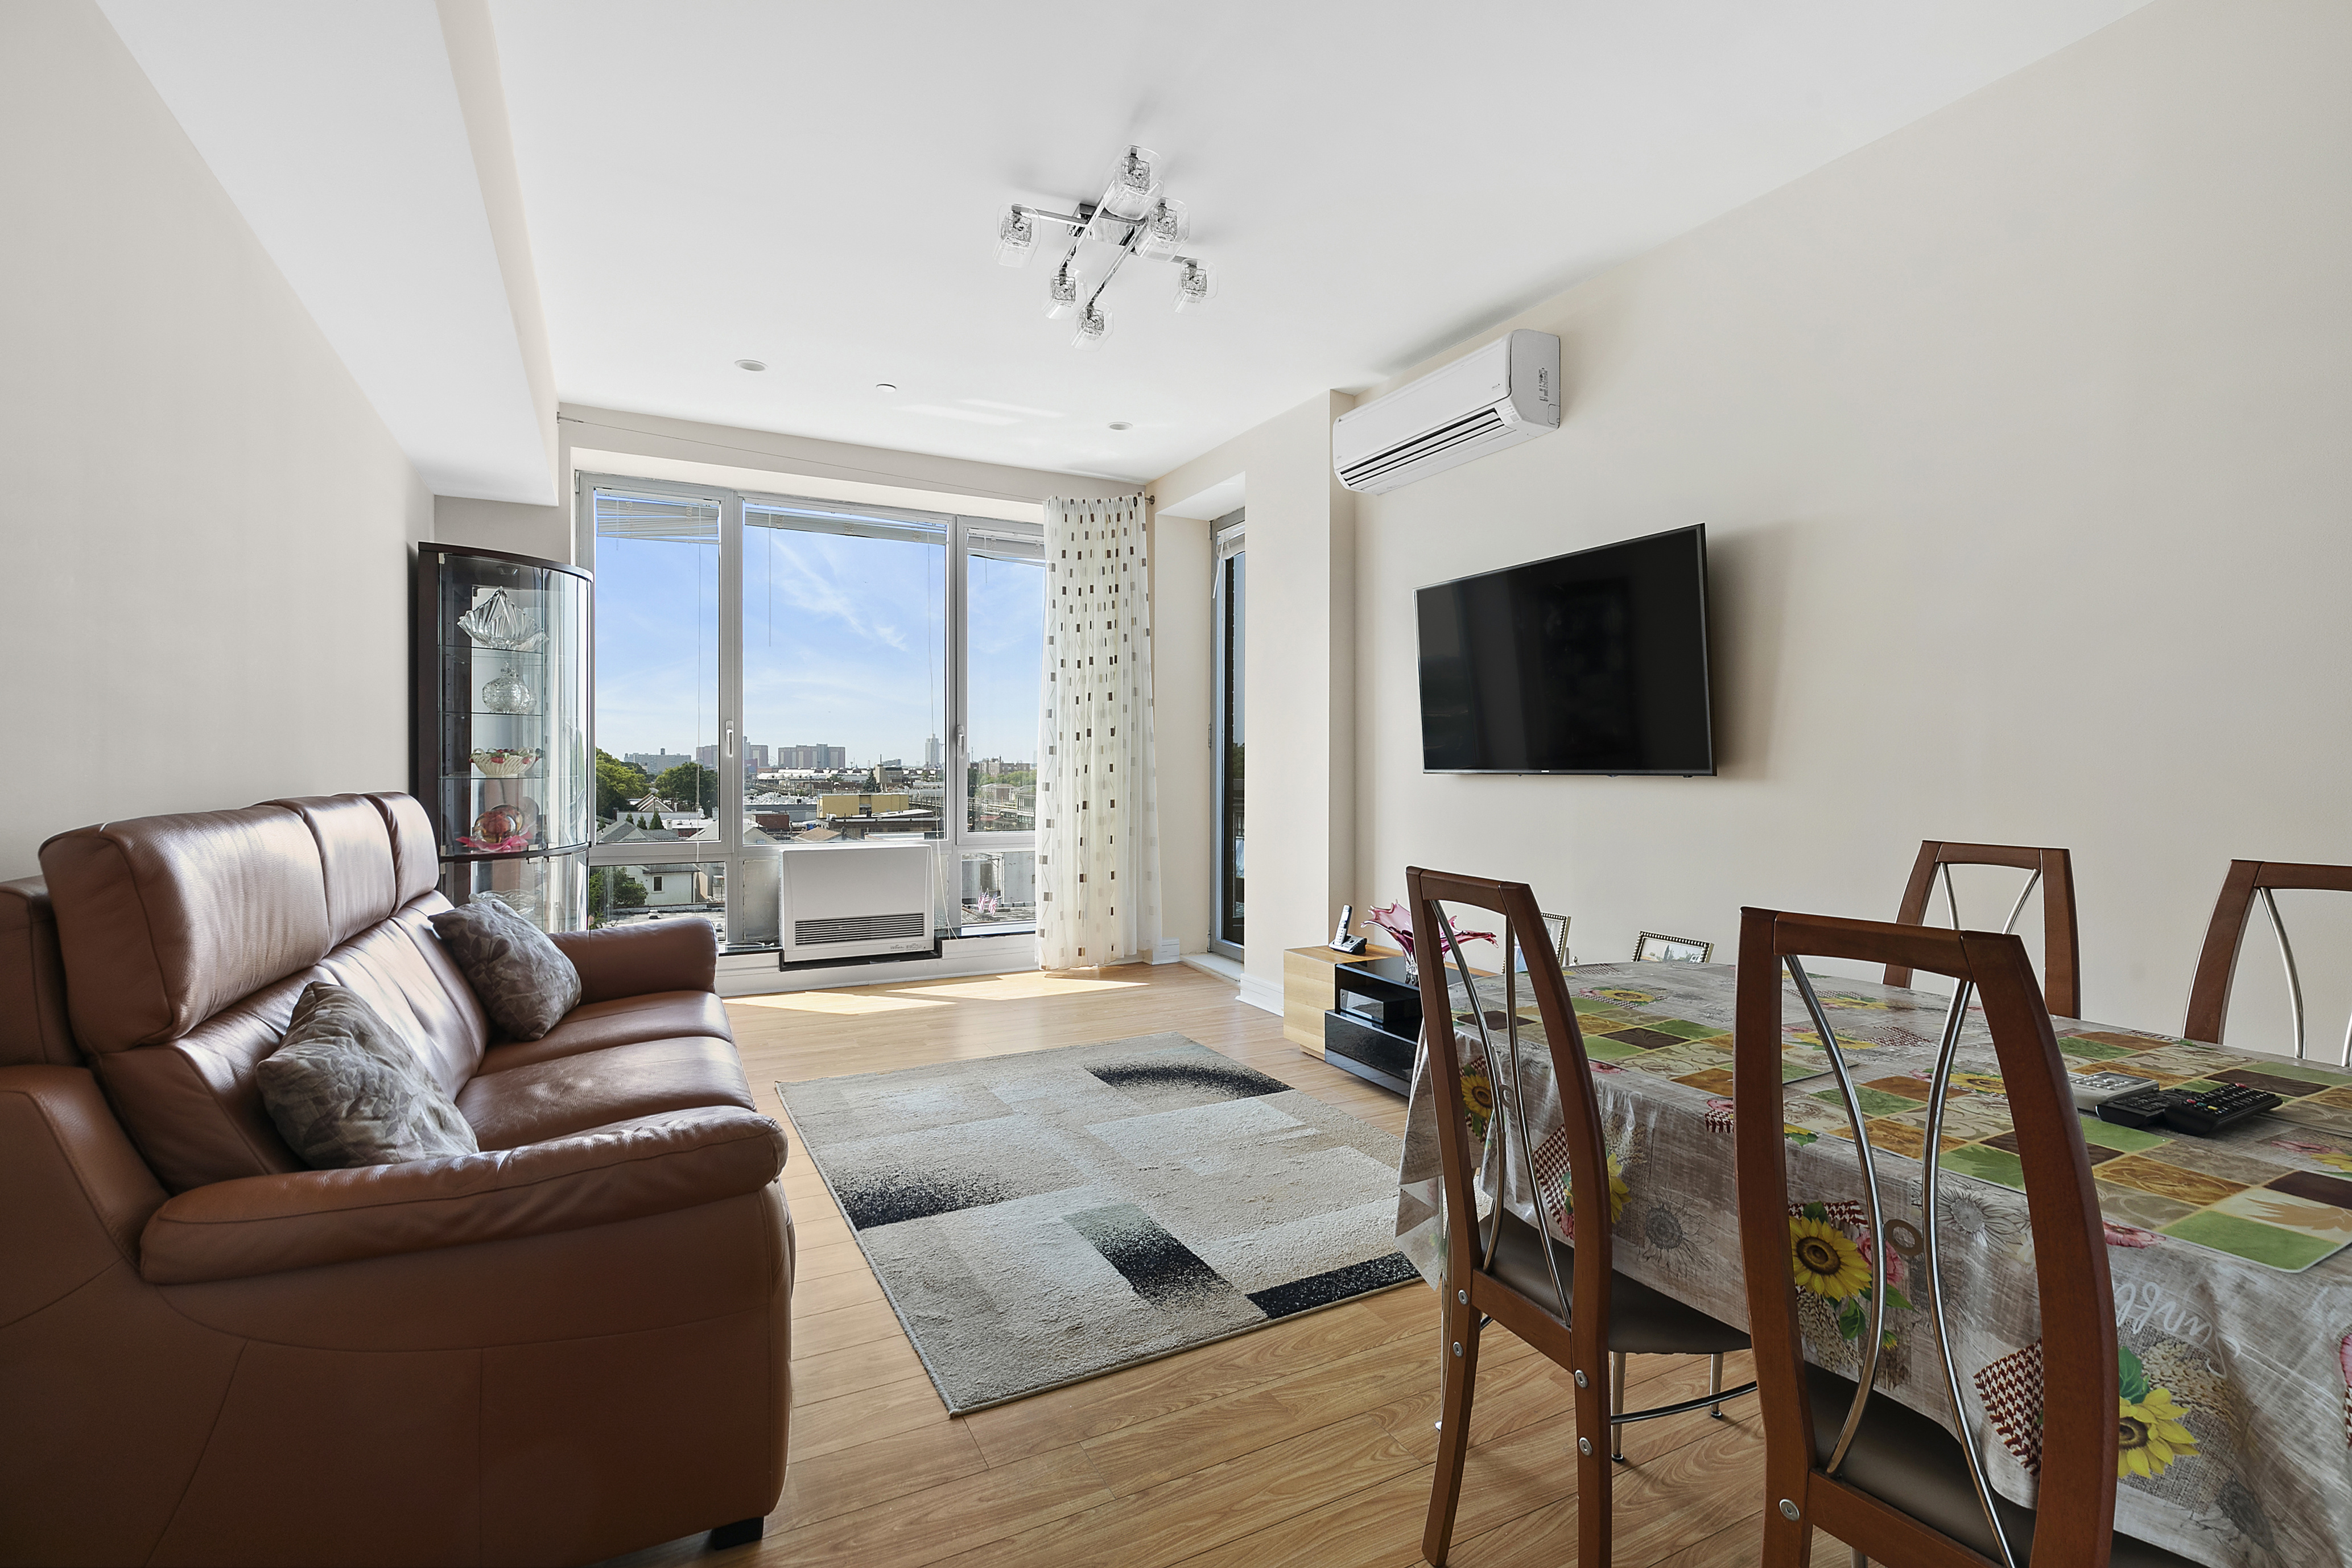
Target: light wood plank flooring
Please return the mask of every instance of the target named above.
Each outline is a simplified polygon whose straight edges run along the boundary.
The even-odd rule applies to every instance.
[[[1433,1461],[1438,1373],[1435,1303],[1412,1285],[962,1419],[948,1415],[798,1139],[783,1178],[798,1233],[790,1461],[784,1495],[760,1544],[712,1554],[698,1536],[619,1559],[632,1568],[682,1563],[967,1568],[1114,1563],[1125,1568],[1407,1568],[1417,1562]],[[735,1000],[728,1005],[750,1079],[776,1115],[769,1084],[1177,1031],[1393,1132],[1402,1131],[1403,1101],[1307,1056],[1281,1037],[1279,1018],[1237,1003],[1231,984],[1185,965],[1005,976]],[[1463,1568],[1569,1563],[1576,1551],[1571,1394],[1565,1375],[1498,1329],[1484,1347],[1464,1504],[1450,1561]],[[1757,1561],[1762,1449],[1748,1401],[1717,1422],[1702,1412],[1631,1428],[1616,1499],[1618,1568],[1724,1568]],[[1703,1391],[1705,1363],[1649,1358],[1633,1363],[1636,1405]],[[1815,1561],[1845,1568],[1845,1550],[1822,1536]]]

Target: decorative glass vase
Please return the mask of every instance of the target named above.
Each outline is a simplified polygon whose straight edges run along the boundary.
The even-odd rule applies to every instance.
[[[535,698],[531,688],[510,664],[481,688],[480,698],[485,709],[493,712],[510,714],[527,714],[533,710]]]

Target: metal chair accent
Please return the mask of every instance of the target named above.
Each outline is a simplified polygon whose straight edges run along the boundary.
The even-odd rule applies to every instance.
[[[2277,942],[2289,993],[2297,1059],[2306,1056],[2305,1011],[2296,963],[2273,893],[2277,889],[2352,891],[2352,867],[2233,859],[2216,905],[2195,972],[2183,1033],[2188,1038],[2217,1044],[2221,1041],[2242,939],[2254,902],[2260,900]],[[2338,1065],[2352,1064],[2352,1022],[2348,1020],[2344,1043],[2336,1059]]]
[[[1816,1525],[1851,1545],[1857,1568],[1873,1559],[1924,1568],[2189,1568],[2184,1559],[2113,1531],[2118,1445],[2118,1372],[2114,1306],[2100,1211],[2065,1067],[2022,942],[2013,934],[1935,929],[1746,909],[1739,948],[1734,1099],[1742,1250],[1766,1443],[1763,1565],[1801,1568]],[[1993,1490],[1986,1478],[1949,1333],[1941,1270],[1937,1171],[1945,1098],[1971,998],[1980,999],[2018,1136],[2041,1306],[2043,1395],[2038,1510],[2021,1509]],[[1889,1198],[1846,1057],[1802,962],[1806,956],[1847,960],[1943,974],[1956,982],[1929,1089],[1923,1149],[1920,1281],[1945,1386],[1964,1436],[1874,1391],[1888,1284],[1887,1226]],[[1782,1080],[1783,966],[1826,1050],[1850,1121],[1870,1237],[1870,1296],[1853,1380],[1805,1363],[1796,1308]]]
[[[1924,840],[1896,915],[1897,925],[1924,925],[1933,883],[1940,879],[1952,930],[1961,926],[1950,870],[1953,864],[2015,867],[2032,873],[2000,930],[2011,932],[2036,886],[2044,886],[2044,994],[2049,1012],[2060,1017],[2080,1018],[2080,951],[2070,853],[2063,848],[1967,844]],[[1885,970],[1884,984],[1904,987],[1910,984],[1910,968],[1892,963]]]
[[[1741,1331],[1612,1270],[1609,1172],[1591,1075],[1557,952],[1528,887],[1413,868],[1406,873],[1420,968],[1427,1066],[1436,1089],[1448,1255],[1443,1298],[1444,1343],[1439,1453],[1423,1550],[1428,1563],[1444,1568],[1460,1498],[1481,1331],[1490,1321],[1506,1328],[1574,1376],[1580,1565],[1606,1568],[1612,1552],[1611,1465],[1597,1439],[1604,1425],[1610,1428],[1609,1456],[1622,1459],[1622,1426],[1710,1406],[1754,1390],[1721,1388],[1722,1355],[1748,1342]],[[1589,1216],[1572,1247],[1512,1215],[1501,1199],[1514,1161],[1528,1194],[1539,1194],[1521,1072],[1538,1042],[1522,1054],[1519,987],[1523,978],[1537,1006],[1549,1059],[1537,1058],[1528,1076],[1549,1070],[1560,1103],[1570,1213]],[[1708,1354],[1713,1358],[1708,1394],[1635,1413],[1623,1411],[1624,1357],[1630,1353]],[[1441,901],[1503,916],[1500,1016],[1484,1006]],[[1449,961],[1470,999],[1469,1016],[1493,1103],[1488,1142],[1474,1145],[1468,1125],[1462,1046],[1445,971]],[[1496,1200],[1482,1223],[1475,1184],[1482,1166],[1493,1176]],[[1524,951],[1529,967],[1517,972],[1515,953]]]

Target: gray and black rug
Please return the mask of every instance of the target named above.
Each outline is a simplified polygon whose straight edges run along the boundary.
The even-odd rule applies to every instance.
[[[1162,1034],[1103,1044],[777,1086],[807,1152],[824,1178],[949,1408],[968,1412],[1125,1367],[1418,1278],[1393,1243],[1399,1140],[1179,1035]]]

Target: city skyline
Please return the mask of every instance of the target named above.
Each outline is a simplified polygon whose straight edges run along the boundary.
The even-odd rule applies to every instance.
[[[841,748],[850,767],[892,759],[919,763],[948,732],[944,543],[747,527],[742,612],[743,742],[777,751],[820,744]],[[690,525],[667,537],[601,537],[596,598],[595,744],[610,755],[717,753],[718,735],[718,540],[693,537]],[[969,557],[967,750],[971,756],[1029,757],[1036,752],[1045,577],[1040,562]]]

